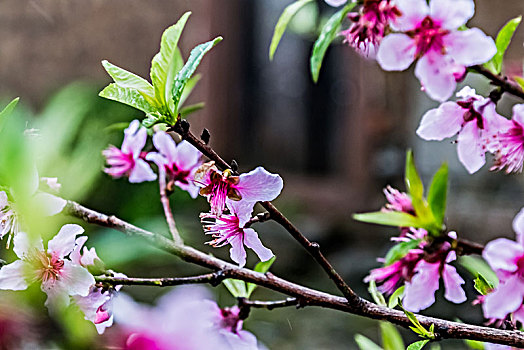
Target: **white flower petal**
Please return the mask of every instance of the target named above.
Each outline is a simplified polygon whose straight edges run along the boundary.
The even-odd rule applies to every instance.
[[[48,242],[48,252],[62,258],[72,252],[75,247],[76,236],[83,233],[84,229],[80,226],[75,224],[68,224],[63,226],[55,237]]]
[[[0,270],[0,289],[5,290],[25,290],[28,285],[26,279],[26,273],[28,268],[30,268],[27,263],[21,260],[17,260],[10,264],[3,266]]]

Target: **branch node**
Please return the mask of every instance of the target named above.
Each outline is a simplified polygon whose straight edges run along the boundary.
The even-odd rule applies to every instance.
[[[204,128],[200,136],[201,139],[206,145],[209,144],[210,140],[210,133],[207,128]]]

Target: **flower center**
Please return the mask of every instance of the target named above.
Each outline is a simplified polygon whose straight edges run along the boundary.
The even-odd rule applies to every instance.
[[[424,55],[430,51],[440,51],[442,54],[445,50],[443,41],[443,37],[450,32],[442,28],[439,23],[434,21],[431,17],[427,16],[417,25],[415,29],[407,33],[409,35],[415,40],[416,50],[416,56],[420,57]]]
[[[45,252],[39,251],[33,256],[32,261],[36,269],[37,275],[37,279],[45,283],[49,281],[53,282],[59,279],[61,271],[64,266],[64,261],[56,256],[53,256]]]
[[[190,172],[185,170],[180,169],[175,165],[177,164],[173,164],[169,165],[165,165],[165,169],[171,181],[175,182],[177,181],[182,183],[187,184],[189,183],[187,177],[188,177]]]
[[[476,120],[477,126],[480,129],[484,129],[484,121],[482,115],[474,109],[474,104],[473,104],[475,101],[474,97],[464,101],[457,101],[458,105],[466,110],[463,116],[464,123],[470,122],[471,121]]]
[[[236,187],[239,181],[239,176],[233,176],[230,171],[226,170],[222,174],[212,169],[210,175],[209,173],[210,182],[206,187],[201,189],[200,194],[209,196],[209,201],[211,205],[211,210],[212,214],[221,215],[225,208],[226,197],[234,200],[241,200],[242,198]]]

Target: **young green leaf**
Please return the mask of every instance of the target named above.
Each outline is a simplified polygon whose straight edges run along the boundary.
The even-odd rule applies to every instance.
[[[484,344],[483,342],[471,340],[464,340],[465,344],[471,349],[476,350],[483,350],[485,349]]]
[[[221,282],[224,284],[233,297],[237,298],[242,297],[246,298],[247,297],[248,297],[246,288],[246,284],[244,281],[233,279],[225,279],[225,280]]]
[[[520,85],[520,86],[524,91],[524,78],[516,76],[512,78]]]
[[[194,104],[181,108],[179,112],[181,114],[182,118],[184,118],[189,115],[202,109],[205,107],[205,103],[203,102],[198,103]]]
[[[313,79],[315,83],[318,81],[321,65],[328,47],[337,35],[342,22],[346,16],[353,8],[357,4],[354,2],[349,2],[347,5],[333,15],[326,23],[323,27],[319,36],[315,42],[310,59],[310,68]]]
[[[523,16],[519,16],[507,22],[507,23],[499,32],[497,36],[496,41],[497,53],[491,58],[492,59],[483,65],[491,71],[496,74],[500,74],[502,70],[503,58],[506,51],[518,26],[521,22]]]
[[[357,214],[353,214],[353,219],[360,221],[369,223],[373,223],[383,225],[403,227],[421,227],[421,224],[417,217],[403,212],[394,212],[378,211],[376,212],[365,213]]]
[[[420,244],[421,240],[411,240],[407,241],[398,243],[390,249],[386,255],[384,264],[387,266],[402,258],[412,249],[416,248]]]
[[[171,99],[171,95],[172,86],[176,73],[182,68],[183,62],[180,52],[178,49],[178,43],[183,30],[191,12],[185,12],[182,16],[176,23],[168,28],[164,31],[161,39],[160,50],[154,57],[152,61],[150,74],[155,92],[155,98],[161,106],[166,106]]]
[[[445,162],[435,174],[430,185],[427,198],[429,206],[434,217],[437,223],[441,226],[443,225],[446,207],[447,188],[448,182],[448,167]]]
[[[107,72],[113,79],[116,84],[121,87],[126,88],[134,89],[141,93],[148,102],[154,101],[154,91],[153,87],[149,82],[142,78],[132,73],[117,66],[112,64],[106,60],[102,60],[102,64]]]
[[[11,115],[17,105],[19,101],[19,97],[18,97],[14,99],[0,112],[0,131],[1,131],[6,122],[7,118]]]
[[[182,94],[180,98],[179,104],[179,108],[183,105],[198,82],[201,78],[201,74],[196,74],[188,80],[186,84]],[[172,98],[170,102],[173,102]]]
[[[130,106],[140,110],[147,114],[148,113],[152,113],[156,111],[156,108],[150,105],[142,95],[136,90],[122,87],[114,83],[111,83],[100,92],[99,96],[122,103]]]
[[[391,350],[404,349],[405,347],[404,343],[400,334],[394,325],[390,323],[386,322],[380,322],[380,327],[382,339],[382,345],[385,350]]]
[[[266,273],[270,268],[274,262],[277,256],[273,256],[272,258],[267,261],[257,263],[254,269],[254,271],[262,273]],[[247,297],[249,298],[254,290],[256,289],[257,285],[253,283],[247,283]]]
[[[173,87],[172,96],[174,103],[174,111],[178,110],[182,94],[186,85],[188,81],[192,76],[206,53],[208,52],[217,44],[222,40],[222,37],[217,37],[217,38],[197,46],[192,50],[188,59],[186,63],[180,71],[176,74],[175,81]],[[170,122],[174,122],[174,120],[170,120]]]
[[[406,187],[413,200],[416,199],[423,199],[423,186],[422,181],[420,177],[416,168],[412,151],[408,150],[406,155],[405,174],[405,179]]]
[[[368,338],[360,334],[356,334],[354,339],[358,346],[360,350],[383,350],[383,349],[371,340]]]
[[[418,341],[411,344],[407,347],[407,350],[419,350],[423,348],[429,341],[430,340],[420,340],[422,341]]]
[[[482,295],[486,295],[490,293],[494,288],[493,284],[488,281],[480,272],[474,281],[474,288]]]
[[[298,11],[308,3],[312,2],[312,0],[300,0],[291,4],[285,8],[276,25],[274,31],[269,50],[269,59],[272,60],[275,52],[284,33],[290,21]]]
[[[473,276],[477,276],[481,274],[486,281],[491,285],[497,287],[499,282],[498,278],[495,273],[491,268],[482,258],[471,256],[461,256],[458,261],[460,265],[467,269]]]
[[[395,308],[400,302],[403,297],[404,293],[405,286],[402,286],[396,290],[390,297],[388,303],[388,307],[391,308]]]
[[[383,306],[387,305],[384,297],[378,290],[376,286],[375,280],[371,280],[369,284],[368,291],[377,305]]]

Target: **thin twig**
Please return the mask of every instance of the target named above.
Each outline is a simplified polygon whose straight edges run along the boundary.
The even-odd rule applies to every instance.
[[[360,298],[349,286],[325,257],[321,251],[318,243],[309,241],[273,204],[269,202],[261,202],[261,204],[269,213],[271,219],[278,223],[291,234],[293,238],[303,246],[306,250],[319,264],[329,277],[350,303],[360,303]],[[211,147],[200,140],[191,132],[189,123],[185,120],[179,119],[174,126],[169,128],[176,132],[185,140],[189,142],[215,163],[221,170],[231,169],[231,166],[216,153]]]
[[[271,310],[278,308],[293,306],[302,307],[306,305],[300,304],[298,298],[286,298],[285,300],[271,301],[266,301],[252,300],[242,299],[241,304],[247,306],[251,308],[260,308],[264,309]]]
[[[175,243],[179,245],[183,245],[183,241],[177,228],[173,213],[170,204],[169,197],[166,192],[166,185],[165,174],[163,170],[159,170],[159,182],[160,200],[162,204],[167,224],[170,232],[172,236]]]
[[[204,284],[208,283],[213,286],[217,286],[227,277],[227,273],[221,270],[216,272],[196,276],[168,278],[142,278],[118,277],[96,276],[95,278],[96,282],[108,284],[115,286],[118,285],[130,285],[153,286],[161,287],[191,284]]]
[[[145,239],[153,245],[161,249],[179,257],[186,261],[218,271],[227,271],[228,278],[233,278],[257,284],[304,301],[308,305],[328,308],[362,316],[373,319],[384,320],[407,328],[412,324],[403,312],[377,305],[362,299],[357,303],[350,303],[344,298],[308,288],[288,281],[269,273],[263,274],[231,264],[187,246],[179,245],[161,235],[134,226],[114,216],[109,216],[84,207],[74,201],[68,201],[64,211],[87,222],[116,229],[128,235]],[[426,327],[433,325],[438,338],[468,339],[513,346],[524,347],[524,332],[504,330],[448,321],[437,318],[415,315],[420,323]]]
[[[484,76],[490,80],[493,85],[498,86],[502,88],[502,92],[507,92],[519,98],[524,99],[524,91],[520,85],[504,76],[497,75],[481,65],[475,65],[475,66],[468,67],[475,72]]]

